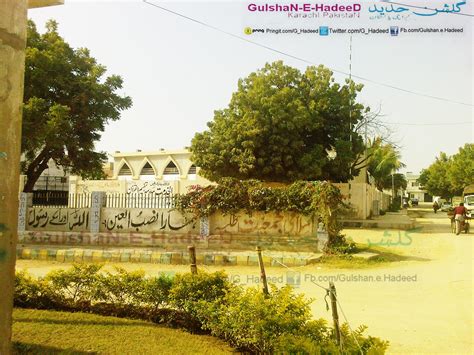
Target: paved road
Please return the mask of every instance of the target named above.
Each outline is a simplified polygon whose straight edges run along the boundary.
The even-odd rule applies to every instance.
[[[425,261],[405,261],[397,263],[392,266],[356,272],[344,269],[344,273],[375,277],[380,276],[381,282],[336,282],[339,297],[345,312],[351,323],[356,325],[362,323],[368,325],[370,333],[391,341],[389,353],[406,354],[420,353],[469,354],[474,353],[473,304],[473,275],[474,235],[453,236],[450,232],[449,222],[445,214],[428,213],[426,218],[417,218],[417,224],[421,228],[419,232],[411,234],[407,237],[401,232],[401,241],[407,243],[411,237],[411,244],[390,247],[401,254],[430,259]],[[383,231],[346,230],[347,234],[357,241],[380,241],[384,235]],[[325,310],[319,301],[313,308],[315,314],[324,314]],[[398,238],[398,231],[388,231],[392,236],[395,242]],[[409,277],[413,280],[397,281],[399,275]],[[325,275],[335,271],[324,270]]]
[[[424,218],[417,218],[418,231],[407,235],[404,231],[386,230],[364,230],[348,229],[343,232],[358,242],[371,242],[376,243],[390,239],[394,245],[390,249],[413,259],[369,269],[332,269],[313,265],[299,268],[300,284],[295,290],[315,299],[312,306],[314,317],[331,320],[330,312],[326,311],[324,299],[325,292],[311,281],[312,280],[326,286],[330,278],[334,281],[343,310],[353,328],[365,323],[369,328],[368,333],[390,341],[389,354],[474,354],[473,339],[473,274],[474,234],[455,236],[450,233],[449,222],[445,214],[427,212]],[[250,285],[258,285],[259,273],[258,268],[248,267],[226,267],[227,274],[235,281]],[[143,268],[148,274],[155,274],[161,271],[170,273],[188,271],[188,266],[140,264],[120,264],[129,269]],[[64,264],[54,264],[35,261],[20,260],[16,267],[20,269],[26,268],[36,275],[42,275],[51,269],[64,267]],[[271,281],[278,284],[296,280],[299,275],[283,268],[268,268],[267,272]],[[211,272],[222,267],[205,267]]]

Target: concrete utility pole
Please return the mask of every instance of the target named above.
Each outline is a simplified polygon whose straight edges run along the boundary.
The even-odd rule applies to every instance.
[[[1,291],[0,302],[0,354],[11,354],[11,333],[14,279],[17,233],[19,187],[19,172],[21,141],[21,108],[23,97],[24,70],[27,22],[27,8],[53,5],[63,3],[64,0],[0,0],[0,287]]]

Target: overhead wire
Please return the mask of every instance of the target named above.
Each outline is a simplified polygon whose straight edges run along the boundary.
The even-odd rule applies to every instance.
[[[153,3],[146,0],[143,0],[144,3],[164,11],[206,27],[232,37],[251,44],[296,60],[311,65],[318,65],[318,64],[304,58],[292,54],[248,39],[230,32],[224,30],[220,28],[202,21]],[[407,89],[378,81],[361,76],[348,73],[343,71],[328,67],[331,71],[349,77],[350,75],[354,78],[374,84],[395,90],[440,101],[467,106],[474,107],[474,104],[454,100],[438,96],[423,93]]]

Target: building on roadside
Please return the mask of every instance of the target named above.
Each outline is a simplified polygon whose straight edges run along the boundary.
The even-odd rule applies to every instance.
[[[418,181],[420,175],[412,172],[408,172],[405,174],[407,182],[407,187],[404,196],[411,200],[412,199],[418,199],[419,202],[433,202],[433,196],[428,193]]]
[[[69,192],[73,194],[88,194],[94,191],[102,191],[111,194],[145,194],[162,195],[183,194],[188,192],[190,187],[194,185],[206,186],[214,183],[199,175],[200,168],[191,161],[191,153],[188,149],[174,150],[161,149],[156,151],[116,152],[110,155],[114,161],[107,166],[109,177],[105,180],[84,180],[79,177],[71,176]],[[387,210],[390,202],[390,196],[376,189],[373,179],[367,172],[365,168],[362,168],[360,174],[349,183],[339,183],[334,185],[340,188],[342,193],[345,197],[345,201],[351,205],[354,213],[352,218],[365,219],[379,215],[380,210]]]
[[[199,168],[191,160],[191,152],[186,149],[176,150],[167,150],[161,149],[157,151],[149,151],[123,152],[117,151],[111,155],[114,161],[107,166],[108,176],[107,180],[84,180],[79,177],[70,177],[70,193],[89,193],[93,191],[101,191],[123,193],[151,193],[182,194],[187,192],[189,187],[193,185],[205,186],[213,183],[199,175]]]

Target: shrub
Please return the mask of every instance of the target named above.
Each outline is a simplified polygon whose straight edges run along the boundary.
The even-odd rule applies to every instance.
[[[217,185],[202,187],[195,185],[191,186],[189,192],[183,195],[177,195],[176,202],[176,208],[185,216],[191,214],[194,220],[209,215],[218,211],[224,214],[235,214],[243,210],[250,215],[253,211],[293,212],[308,215],[317,216],[324,225],[330,240],[337,238],[342,227],[336,216],[347,212],[347,208],[342,201],[343,197],[339,189],[330,183],[323,181],[296,181],[288,186],[278,187],[270,187],[257,180],[240,180],[233,178],[222,178]]]
[[[26,271],[20,271],[15,273],[14,298],[14,307],[26,308],[55,309],[58,307],[58,302],[49,288],[47,283],[42,280],[33,279]]]
[[[142,301],[143,301],[152,307],[153,310],[156,310],[168,304],[170,291],[173,285],[173,278],[164,274],[160,274],[159,277],[148,278],[144,280],[144,288],[142,297]]]
[[[189,273],[185,274],[177,274],[174,279],[173,284],[169,292],[169,300],[171,304],[194,315],[196,310],[196,306],[198,302],[208,302],[219,301],[225,296],[227,292],[231,290],[232,286],[224,272],[218,272],[212,273],[200,272],[197,274],[193,274]]]
[[[279,289],[273,287],[270,295],[266,296],[259,290],[255,288],[244,289],[236,285],[221,301],[210,303],[199,303],[198,317],[204,328],[210,330],[212,334],[224,338],[233,345],[249,351],[260,353],[267,353],[271,352],[277,339],[283,334],[297,334],[311,317],[309,305],[310,301],[304,299],[304,295],[293,295],[290,285]]]
[[[339,234],[334,238],[328,241],[328,242],[325,246],[323,251],[327,254],[338,255],[352,254],[357,252],[358,250],[355,243],[351,240],[347,241],[344,235]]]
[[[100,289],[99,285],[100,281],[99,271],[100,271],[103,265],[95,264],[73,264],[71,268],[66,270],[55,270],[48,273],[44,280],[48,285],[48,287],[53,295],[67,303],[89,303],[95,299],[97,299],[97,294]]]
[[[398,212],[401,208],[401,203],[399,198],[395,198],[390,204],[388,208],[388,211],[391,212]]]
[[[142,271],[135,271],[129,272],[120,267],[115,267],[115,273],[108,272],[97,277],[97,289],[94,295],[96,300],[121,305],[140,305],[141,302],[145,300],[145,273]]]
[[[130,272],[118,267],[115,273],[99,273],[101,265],[74,264],[71,269],[50,272],[45,279],[34,279],[24,272],[18,272],[16,276],[14,306],[21,307],[89,312],[104,315],[142,319],[186,329],[195,332],[207,331],[226,340],[233,345],[246,352],[267,354],[272,353],[299,354],[341,354],[334,340],[334,330],[323,320],[311,320],[310,301],[303,296],[294,294],[291,287],[287,286],[279,289],[273,286],[270,295],[265,295],[257,288],[244,288],[230,283],[224,272],[175,275],[174,279],[164,275],[154,278],[146,278],[142,271]],[[358,327],[353,333],[345,323],[341,328],[341,336],[344,346],[344,353],[352,354],[359,353],[361,347],[363,354],[383,354],[388,346],[388,342],[369,336],[364,336],[365,326]]]
[[[362,325],[352,332],[350,330],[348,324],[344,323],[341,327],[341,338],[343,339],[344,349],[349,351],[349,353],[353,353],[360,352],[360,348],[364,354],[376,355],[377,354],[384,354],[387,349],[389,345],[389,341],[384,341],[379,338],[370,336],[366,337],[365,338],[364,334],[368,326]]]
[[[284,334],[277,338],[274,344],[274,348],[273,353],[279,354],[304,355],[317,355],[321,354],[321,346],[316,342],[310,338],[306,336],[291,334]],[[337,347],[335,347],[335,352],[324,352],[331,354],[337,354]]]

